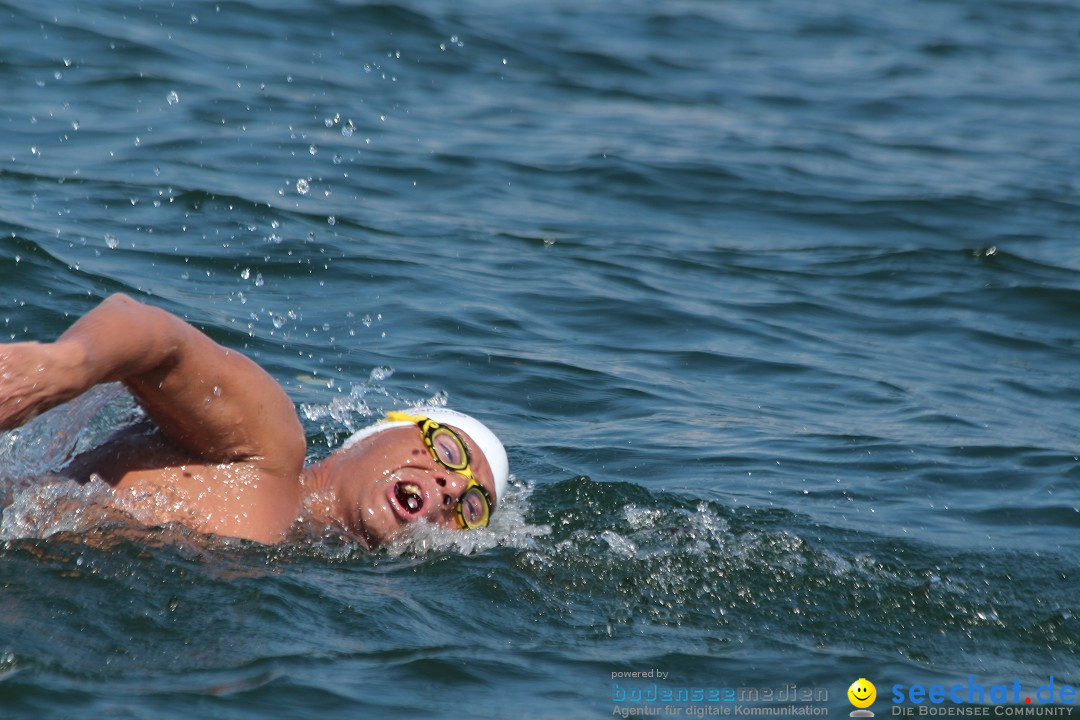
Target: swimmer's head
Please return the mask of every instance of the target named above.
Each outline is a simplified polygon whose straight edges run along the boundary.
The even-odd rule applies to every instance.
[[[435,407],[414,407],[405,412],[390,412],[385,419],[352,435],[339,451],[304,471],[316,479],[312,486],[329,492],[337,521],[372,547],[380,546],[421,520],[449,528],[471,529],[486,526],[495,508],[504,501],[509,473],[508,459],[503,445],[486,425],[463,413]]]
[[[417,421],[425,418],[441,425],[450,426],[467,434],[483,454],[492,473],[495,492],[494,502],[498,503],[504,495],[509,475],[508,458],[504,447],[497,437],[486,425],[469,415],[446,408],[436,407],[416,406],[403,413],[393,411],[387,414],[386,419],[358,431],[348,438],[342,445],[342,449],[348,449],[368,437],[393,428],[418,424]]]

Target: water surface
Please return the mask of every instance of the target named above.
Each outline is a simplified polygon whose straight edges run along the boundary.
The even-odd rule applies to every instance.
[[[222,343],[252,355],[286,387],[304,421],[313,460],[385,409],[429,399],[484,417],[506,441],[516,481],[507,507],[490,530],[466,536],[429,532],[374,555],[333,541],[268,547],[196,537],[172,527],[145,531],[96,513],[93,496],[42,479],[72,447],[93,443],[134,411],[122,393],[107,389],[0,440],[5,508],[0,556],[0,705],[10,717],[223,718],[270,717],[610,717],[613,672],[663,669],[674,687],[826,687],[831,716],[849,713],[847,685],[865,676],[885,699],[892,684],[968,682],[1080,684],[1077,318],[1080,307],[1079,9],[1072,2],[736,2],[600,3],[126,2],[0,2],[0,316],[4,339],[51,339],[108,294],[123,291],[182,315]]]

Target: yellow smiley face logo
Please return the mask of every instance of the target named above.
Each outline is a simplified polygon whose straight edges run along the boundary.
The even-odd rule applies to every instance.
[[[876,689],[874,685],[864,678],[860,678],[849,687],[848,694],[849,701],[857,708],[863,709],[872,705],[876,698]]]

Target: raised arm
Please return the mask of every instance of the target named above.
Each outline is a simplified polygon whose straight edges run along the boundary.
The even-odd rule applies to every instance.
[[[244,355],[220,346],[175,315],[115,294],[88,313],[53,343],[17,343],[0,346],[0,429],[9,429],[58,404],[71,399],[99,383],[117,381],[125,383],[164,433],[192,456],[212,463],[244,462],[280,477],[297,477],[303,466],[305,440],[293,403],[272,377]]]

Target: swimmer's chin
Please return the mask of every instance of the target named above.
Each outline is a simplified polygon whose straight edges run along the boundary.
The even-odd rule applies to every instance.
[[[358,532],[354,534],[357,543],[362,544],[368,550],[386,552],[395,555],[405,552],[420,550],[424,551],[452,544],[452,540],[460,537],[461,531],[443,526],[429,518],[421,517],[402,525],[390,533],[376,534],[369,532]]]
[[[335,543],[352,543],[367,551],[376,551],[407,541],[418,526],[430,524],[421,512],[411,511],[396,498],[395,488],[400,483],[395,483],[380,494],[380,502],[358,508],[349,513],[340,514],[336,512],[332,496],[327,493],[314,492],[305,499],[303,513],[297,520],[294,537],[303,537]],[[417,510],[422,510],[429,499],[425,496]]]
[[[361,546],[368,551],[375,551],[380,550],[397,542],[406,540],[412,533],[416,525],[423,524],[423,520],[412,522],[403,522],[394,517],[393,513],[388,509],[387,513],[391,516],[393,527],[388,529],[376,527],[360,523],[350,523],[347,527],[337,523],[332,523],[335,529],[349,540]]]

